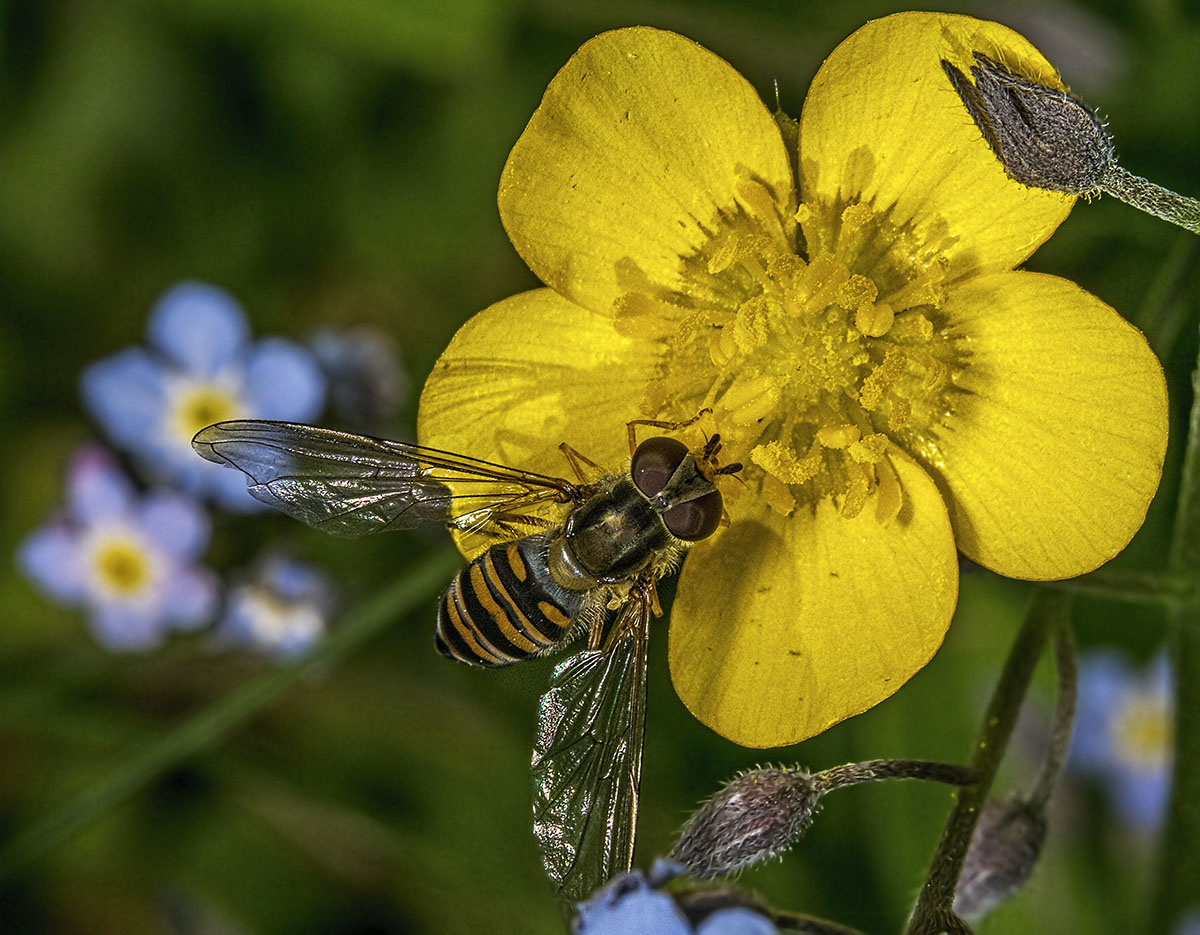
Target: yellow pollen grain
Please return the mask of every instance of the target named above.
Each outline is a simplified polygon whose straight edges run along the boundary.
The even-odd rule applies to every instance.
[[[747,355],[767,344],[771,335],[770,320],[772,316],[772,300],[764,295],[759,295],[747,301],[740,307],[732,325],[729,329],[732,338],[740,352]]]
[[[786,484],[801,484],[813,478],[821,466],[821,457],[819,451],[811,452],[803,458],[799,458],[793,449],[776,440],[763,445],[756,446],[751,452],[751,461],[774,477]]]
[[[740,239],[736,233],[730,233],[714,252],[707,264],[707,272],[711,275],[716,275],[726,271],[738,261],[741,248]]]
[[[825,426],[818,429],[816,437],[819,443],[828,449],[844,449],[859,439],[861,435],[860,429],[856,426],[849,424]]]
[[[882,337],[893,327],[894,313],[892,307],[886,303],[878,303],[876,304],[864,304],[858,307],[855,316],[855,327],[863,334],[870,337]]]
[[[933,323],[922,314],[913,312],[897,315],[891,330],[893,338],[915,338],[925,341],[931,340],[933,336]]]
[[[771,474],[766,474],[762,481],[762,495],[769,508],[783,516],[789,515],[795,508],[795,498],[792,494],[789,486]]]
[[[903,504],[903,496],[898,476],[889,459],[885,458],[876,465],[877,485],[876,520],[881,526],[888,526],[898,515]]]
[[[840,511],[842,516],[847,519],[852,519],[860,513],[865,505],[870,491],[872,469],[867,465],[852,463],[848,465],[849,482]]]
[[[745,178],[738,181],[735,188],[737,198],[748,210],[749,214],[759,221],[761,225],[772,233],[782,233],[774,198],[761,182],[750,178]]]
[[[720,400],[719,408],[720,414],[728,416],[736,425],[747,426],[766,418],[777,409],[781,396],[781,391],[777,380],[764,374],[736,380]]]
[[[800,257],[794,253],[788,252],[782,252],[777,254],[768,262],[767,272],[772,279],[782,282],[788,282],[803,274],[809,265]]]
[[[837,304],[848,310],[854,309],[874,303],[878,296],[878,290],[873,281],[867,277],[856,273],[838,287],[836,297]]]
[[[859,393],[859,403],[869,411],[876,409],[882,402],[887,392],[906,370],[908,363],[907,358],[899,351],[894,348],[888,348],[883,361],[875,367],[864,381]]]
[[[846,451],[855,462],[873,464],[878,462],[882,457],[888,443],[887,437],[880,433],[873,433],[847,446]]]
[[[896,431],[903,427],[910,421],[912,414],[912,407],[909,400],[890,394],[891,407],[887,422],[889,430]]]
[[[804,288],[796,290],[791,300],[811,316],[818,315],[836,303],[836,296],[841,286],[849,277],[848,269],[832,254],[824,253],[815,257],[810,261],[804,283]]]

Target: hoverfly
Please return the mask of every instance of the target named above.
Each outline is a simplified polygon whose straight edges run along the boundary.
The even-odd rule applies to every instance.
[[[654,583],[677,565],[687,547],[715,532],[725,512],[715,478],[741,470],[737,463],[718,467],[719,435],[692,452],[679,439],[659,434],[635,446],[635,424],[677,428],[687,424],[629,423],[631,459],[628,471],[607,474],[567,445],[560,446],[578,480],[540,474],[425,447],[298,424],[247,420],[214,424],[197,433],[192,446],[203,458],[244,471],[253,497],[329,534],[353,537],[435,521],[487,547],[452,580],[439,603],[435,643],[441,654],[473,665],[500,666],[560,648],[585,631],[588,644],[554,669],[549,690],[540,699],[532,763],[534,827],[546,870],[564,900],[577,901],[632,864],[645,719],[648,624],[661,613]]]

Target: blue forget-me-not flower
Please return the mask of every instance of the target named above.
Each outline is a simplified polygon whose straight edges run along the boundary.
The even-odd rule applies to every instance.
[[[658,888],[683,869],[664,861],[658,861],[648,875],[636,870],[619,875],[599,890],[588,900],[578,905],[573,930],[576,935],[627,935],[634,932],[640,935],[777,935],[778,930],[771,921],[759,913],[743,906],[720,908],[693,925],[670,894]]]
[[[218,581],[212,573],[194,564],[207,546],[211,528],[207,516],[193,500],[175,492],[159,491],[139,496],[107,451],[92,445],[82,450],[68,467],[65,511],[27,537],[16,554],[19,567],[50,597],[62,603],[86,608],[94,637],[108,650],[129,651],[148,649],[159,644],[167,630],[190,630],[213,619],[217,605]]]
[[[1169,790],[1172,734],[1172,678],[1166,658],[1160,655],[1144,669],[1136,669],[1123,654],[1110,650],[1097,650],[1080,657],[1078,699],[1074,736],[1068,764],[1076,773],[1090,775],[1106,787],[1116,812],[1131,825],[1142,830],[1153,830],[1161,823]]]
[[[224,615],[218,629],[218,637],[223,643],[260,652],[277,659],[286,659],[306,651],[324,634],[333,604],[333,589],[328,577],[315,567],[281,556],[272,556],[261,563],[246,580],[230,589]]]
[[[184,282],[170,289],[153,308],[148,323],[148,348],[128,348],[87,368],[82,379],[84,403],[116,444],[134,454],[156,476],[189,493],[209,495],[226,508],[244,510],[259,508],[249,495],[242,477],[196,457],[190,446],[192,436],[205,425],[229,419],[256,418],[311,422],[322,410],[326,382],[310,352],[280,337],[251,342],[246,317],[235,299],[219,288],[199,282]]]

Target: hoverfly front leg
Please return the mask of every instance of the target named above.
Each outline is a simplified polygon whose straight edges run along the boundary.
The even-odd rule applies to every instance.
[[[596,480],[607,473],[603,468],[565,442],[559,444],[560,451],[567,461],[580,483],[586,485]],[[594,470],[594,475],[589,477],[583,469],[583,464]]]
[[[704,415],[713,413],[711,408],[701,408],[693,418],[682,421],[669,421],[642,419],[632,420],[626,423],[631,456],[637,447],[636,432],[636,426],[646,426],[664,429],[668,432],[675,432],[688,427],[699,421]]]

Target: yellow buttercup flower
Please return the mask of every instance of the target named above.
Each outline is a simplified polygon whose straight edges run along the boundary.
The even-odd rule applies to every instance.
[[[422,443],[561,474],[560,441],[614,467],[627,457],[623,424],[638,417],[682,421],[710,408],[701,425],[725,440],[724,459],[743,461],[743,487],[727,499],[732,525],[694,547],[682,569],[670,625],[670,667],[678,695],[700,720],[739,744],[768,747],[799,741],[888,697],[929,660],[943,639],[957,600],[957,549],[989,569],[1026,579],[1058,579],[1091,570],[1115,555],[1138,529],[1159,480],[1167,433],[1164,375],[1141,334],[1101,301],[1061,278],[1015,270],[1066,217],[1075,199],[1010,181],[945,77],[943,58],[967,72],[976,50],[1048,85],[1062,85],[1038,50],[1006,27],[961,16],[906,12],[867,24],[835,50],[814,79],[798,126],[774,119],[750,85],[724,61],[681,36],[645,27],[612,31],[587,42],[555,77],[504,168],[499,197],[501,217],[517,250],[548,288],[514,296],[473,317],[456,336],[425,385],[419,418]]]

